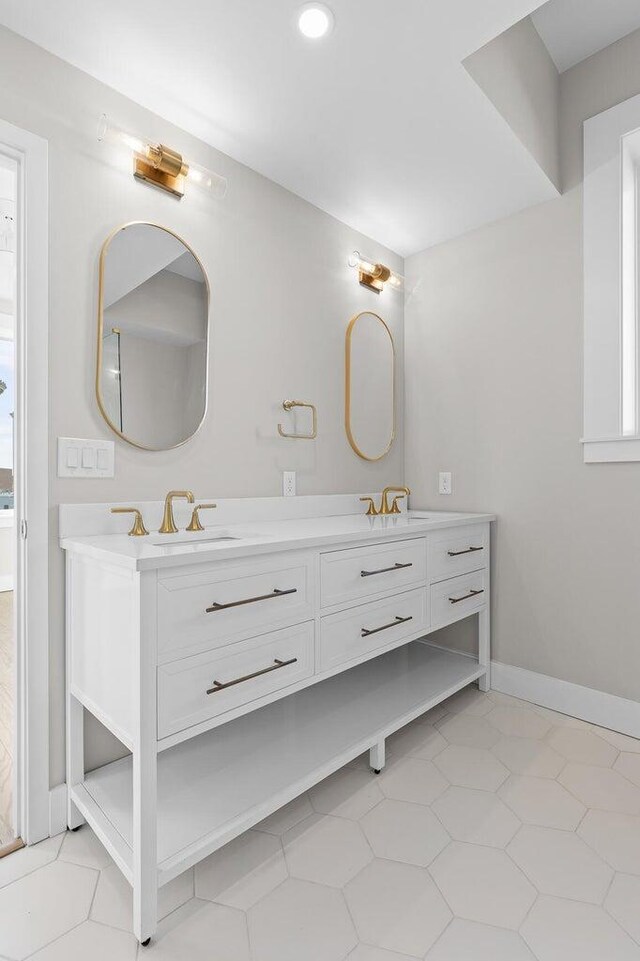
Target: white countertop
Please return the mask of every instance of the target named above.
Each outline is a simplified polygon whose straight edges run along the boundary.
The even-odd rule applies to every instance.
[[[125,534],[107,534],[63,537],[60,542],[62,549],[137,571],[188,565],[295,549],[331,547],[358,542],[377,541],[422,535],[429,531],[468,524],[485,523],[496,520],[493,514],[429,511],[408,511],[400,515],[369,517],[363,513],[301,519],[250,522],[246,524],[210,525],[201,533],[189,535],[182,531],[175,535],[161,535],[153,533],[146,537],[130,537]],[[215,536],[229,537],[225,540],[209,540]]]

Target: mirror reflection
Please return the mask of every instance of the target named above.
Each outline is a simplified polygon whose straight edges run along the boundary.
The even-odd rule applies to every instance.
[[[346,374],[345,427],[348,439],[354,451],[362,458],[371,461],[379,460],[389,452],[395,436],[394,366],[395,353],[392,335],[385,321],[379,316],[371,312],[362,312],[354,317],[348,325],[346,337]]]
[[[118,229],[107,241],[102,250],[100,276],[97,393],[99,406],[110,427],[131,444],[149,450],[167,450],[184,443],[197,431],[204,417],[207,403],[209,294],[207,279],[201,264],[187,244],[169,230],[149,223],[133,223]]]

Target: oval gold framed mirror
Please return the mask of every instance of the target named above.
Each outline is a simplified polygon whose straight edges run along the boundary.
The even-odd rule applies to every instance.
[[[370,311],[365,311],[353,316],[347,328],[345,346],[345,430],[351,447],[358,456],[369,461],[378,461],[388,454],[395,438],[395,349],[392,334],[388,326],[380,316]]]
[[[99,270],[97,368],[96,392],[99,408],[109,427],[124,440],[140,449],[157,451],[173,449],[187,442],[199,429],[205,417],[208,402],[209,284],[203,265],[188,244],[170,229],[148,222],[132,222],[117,228],[109,235],[101,250]]]

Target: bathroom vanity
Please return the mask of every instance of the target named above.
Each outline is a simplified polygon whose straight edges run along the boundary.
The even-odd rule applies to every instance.
[[[219,501],[214,525],[199,533],[127,537],[126,519],[109,515],[109,505],[70,505],[60,508],[61,543],[66,552],[68,823],[72,830],[87,820],[134,889],[134,934],[144,943],[156,930],[157,889],[366,750],[375,772],[383,768],[385,738],[473,680],[488,689],[490,657],[489,571],[491,515],[410,511],[387,517],[365,517],[357,496]],[[85,774],[83,755],[83,710],[88,710],[130,750],[127,757]],[[429,645],[429,633],[472,614],[479,617],[478,657]],[[142,505],[151,529],[160,517],[162,504]]]

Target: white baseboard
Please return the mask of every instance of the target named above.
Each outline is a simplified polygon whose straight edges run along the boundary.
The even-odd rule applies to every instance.
[[[0,576],[0,592],[6,592],[13,591],[14,587],[14,579],[12,574]]]
[[[492,689],[586,721],[640,739],[640,702],[628,699],[499,662],[492,661],[491,685]]]
[[[67,830],[67,787],[65,782],[50,790],[49,795],[49,833],[51,837],[55,836]]]

